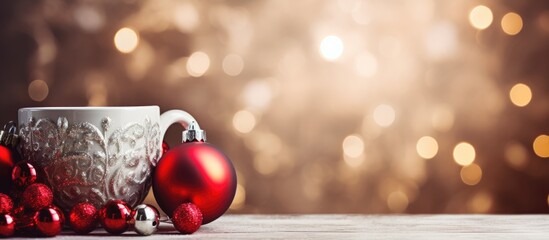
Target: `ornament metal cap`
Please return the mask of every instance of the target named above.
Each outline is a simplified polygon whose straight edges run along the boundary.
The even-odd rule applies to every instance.
[[[182,141],[183,143],[188,142],[206,142],[206,132],[203,130],[201,130],[197,123],[198,122],[192,121],[189,125],[187,129],[183,131],[182,135]]]
[[[18,145],[19,141],[19,137],[16,133],[17,131],[17,127],[15,123],[16,122],[11,121],[4,125],[4,126],[3,130],[0,130],[0,145],[2,145],[10,148],[14,148]]]

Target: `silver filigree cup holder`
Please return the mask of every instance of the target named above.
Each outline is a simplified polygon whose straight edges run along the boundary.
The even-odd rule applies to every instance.
[[[51,187],[54,194],[55,203],[65,211],[69,211],[72,206],[80,202],[89,202],[99,207],[111,199],[122,199],[133,207],[141,203],[147,195],[151,185],[151,176],[154,167],[161,156],[161,144],[166,129],[172,124],[178,122],[185,127],[195,119],[187,113],[179,110],[172,110],[160,115],[158,106],[144,106],[140,107],[70,107],[48,108],[24,108],[19,110],[20,144],[19,144],[23,159],[34,165],[40,173],[43,181]]]

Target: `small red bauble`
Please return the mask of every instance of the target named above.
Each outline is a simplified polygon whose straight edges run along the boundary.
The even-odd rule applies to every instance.
[[[49,237],[58,235],[61,232],[64,221],[63,223],[64,218],[63,213],[56,208],[52,206],[48,206],[43,208],[35,213],[34,218],[35,229],[40,235]]]
[[[0,214],[6,214],[11,212],[13,208],[13,203],[11,199],[8,195],[0,193]]]
[[[9,237],[13,235],[15,230],[15,219],[9,214],[0,214],[0,237]]]
[[[180,232],[186,234],[191,234],[198,230],[201,225],[203,220],[203,216],[199,208],[195,204],[191,203],[183,203],[177,207],[173,213],[172,222],[175,228]]]
[[[7,193],[8,193],[11,187],[10,185],[11,181],[11,177],[12,169],[14,165],[14,161],[12,156],[12,152],[7,147],[3,146],[0,145],[0,192]]]
[[[158,163],[153,175],[153,189],[156,200],[163,211],[172,217],[171,215],[178,206],[183,203],[190,202],[194,203],[201,211],[203,216],[203,224],[206,224],[220,217],[229,207],[234,197],[237,185],[236,172],[230,160],[222,152],[212,145],[204,142],[190,142],[183,143],[167,152]]]
[[[53,195],[49,187],[43,184],[38,183],[34,183],[26,188],[23,193],[21,199],[21,204],[27,209],[36,211],[48,206],[52,204],[53,200]]]
[[[24,162],[18,162],[13,169],[11,174],[11,178],[15,186],[19,188],[24,188],[32,184],[36,181],[37,175],[36,169],[31,164]]]
[[[112,234],[120,234],[124,232],[128,229],[129,225],[129,221],[131,221],[131,210],[125,202],[120,200],[110,200],[100,209],[99,214],[99,219],[102,225],[106,231]]]
[[[99,222],[98,219],[98,212],[94,205],[86,202],[82,202],[75,205],[71,210],[69,214],[69,222],[71,227],[73,231],[79,234],[86,234],[90,232],[96,228]]]

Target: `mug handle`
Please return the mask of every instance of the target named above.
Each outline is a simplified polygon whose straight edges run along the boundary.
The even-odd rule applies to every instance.
[[[191,124],[196,127],[197,130],[200,130],[198,123],[193,116],[186,112],[181,110],[169,110],[160,115],[160,120],[161,138],[159,139],[163,140],[166,132],[169,127],[173,124],[178,123],[186,129],[188,129]]]

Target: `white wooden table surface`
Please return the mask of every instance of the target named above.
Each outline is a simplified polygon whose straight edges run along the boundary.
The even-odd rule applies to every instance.
[[[145,238],[154,239],[292,239],[517,239],[521,240],[530,239],[549,239],[549,215],[226,215],[211,223],[203,226],[195,233],[191,235],[181,235],[168,223],[161,223],[158,233]],[[139,236],[131,230],[119,236],[111,236],[102,229],[98,229],[89,234],[81,236],[75,235],[69,231],[65,231],[56,238],[73,239],[89,239],[106,238],[113,239]]]

